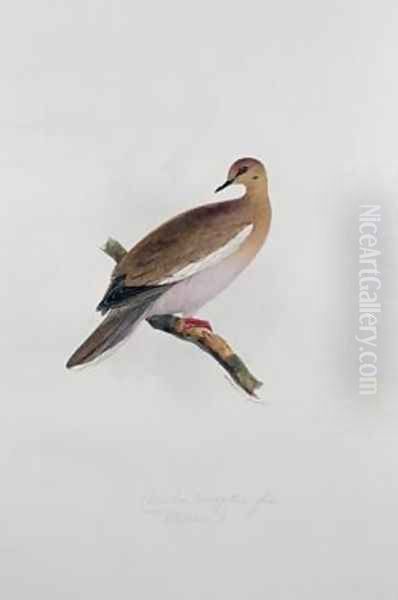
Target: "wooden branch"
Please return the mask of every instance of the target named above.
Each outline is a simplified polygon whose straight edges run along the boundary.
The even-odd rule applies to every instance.
[[[194,344],[202,350],[209,354],[216,360],[238,385],[241,388],[251,396],[257,397],[255,391],[262,386],[262,382],[256,379],[250,372],[244,363],[223,338],[207,329],[200,327],[185,327],[185,319],[171,315],[159,315],[147,319],[147,321],[153,328],[172,335],[180,339]],[[101,249],[116,262],[119,262],[126,252],[125,248],[117,241],[109,237],[105,244]]]
[[[102,251],[113,259],[116,263],[120,262],[120,261],[127,252],[125,248],[116,240],[112,238],[108,238],[105,244],[101,248]]]

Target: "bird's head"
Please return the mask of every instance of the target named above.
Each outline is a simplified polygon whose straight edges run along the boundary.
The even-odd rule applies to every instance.
[[[241,158],[234,162],[230,168],[225,183],[218,187],[214,192],[218,192],[233,184],[243,184],[247,189],[266,184],[267,179],[264,165],[259,160],[252,158]]]

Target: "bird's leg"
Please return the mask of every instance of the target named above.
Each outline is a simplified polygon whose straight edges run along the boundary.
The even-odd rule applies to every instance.
[[[209,321],[192,317],[185,317],[187,318],[183,318],[184,324],[184,329],[189,330],[187,329],[196,328],[203,328],[208,330],[212,332],[213,330],[211,325]]]

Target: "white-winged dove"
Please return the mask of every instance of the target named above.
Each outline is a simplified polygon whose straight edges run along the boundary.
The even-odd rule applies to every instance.
[[[157,315],[178,313],[188,317],[228,286],[251,261],[264,243],[270,226],[271,216],[266,172],[262,162],[252,158],[244,158],[235,161],[229,170],[226,182],[218,188],[217,192],[233,184],[243,184],[247,190],[243,196],[232,200],[207,204],[179,214],[150,233],[138,243],[122,258],[113,271],[110,284],[97,309],[106,316],[99,326],[75,352],[66,364],[68,368],[89,362],[121,342],[144,319]],[[185,324],[195,326],[211,326],[205,321],[189,317]]]

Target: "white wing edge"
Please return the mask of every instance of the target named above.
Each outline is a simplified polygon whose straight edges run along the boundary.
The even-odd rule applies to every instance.
[[[160,281],[159,284],[174,283],[181,281],[198,273],[207,268],[214,266],[238,250],[251,233],[253,229],[253,225],[251,224],[246,226],[241,230],[230,240],[223,246],[205,257],[204,257],[193,263],[190,263],[172,275]]]

